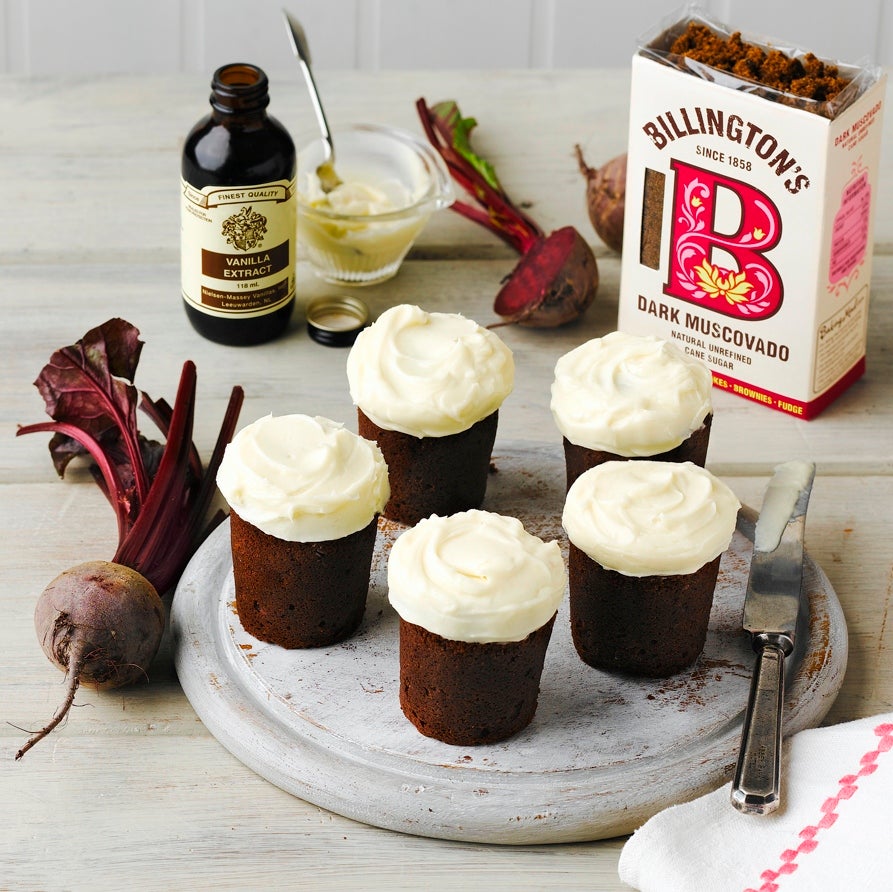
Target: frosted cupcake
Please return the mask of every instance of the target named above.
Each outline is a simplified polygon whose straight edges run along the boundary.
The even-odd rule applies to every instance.
[[[562,521],[569,539],[570,612],[572,637],[577,651],[585,662],[599,669],[656,677],[669,676],[693,664],[704,648],[721,555],[728,547],[735,529],[739,502],[730,489],[708,471],[691,463],[646,461],[609,461],[580,475],[568,491]]]
[[[383,512],[386,517],[411,525],[432,514],[444,515],[481,506],[484,498],[499,409],[514,385],[514,364],[511,352],[495,334],[459,314],[428,313],[414,305],[399,305],[384,312],[375,323],[360,334],[346,361],[351,396],[357,407],[359,434],[377,442],[389,467],[391,497]]]
[[[712,377],[709,368],[671,343],[651,336],[636,336],[617,331],[586,342],[558,359],[552,389],[551,409],[556,426],[563,435],[568,488],[582,472],[604,461],[622,459],[647,459],[705,464],[712,417]]]
[[[244,629],[261,640],[291,649],[330,645],[353,634],[362,619],[367,597],[378,516],[389,496],[387,469],[379,448],[328,419],[298,415],[265,416],[239,431],[227,447],[217,477],[218,487],[231,508],[231,541],[237,610]]]
[[[390,601],[400,617],[400,705],[405,715],[421,733],[453,745],[489,744],[513,735],[528,725],[536,710],[541,674],[555,616],[565,591],[567,577],[558,542],[547,543],[528,533],[518,519],[473,509],[446,517],[429,517],[401,535],[392,547],[387,570]]]

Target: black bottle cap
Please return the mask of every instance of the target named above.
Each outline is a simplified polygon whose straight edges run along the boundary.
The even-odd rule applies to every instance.
[[[314,299],[306,306],[306,318],[308,334],[317,342],[329,346],[352,346],[360,332],[369,322],[370,315],[367,305],[358,298],[343,296],[331,296]]]

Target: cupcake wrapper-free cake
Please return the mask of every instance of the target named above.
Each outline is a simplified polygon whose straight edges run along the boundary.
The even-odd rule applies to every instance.
[[[379,447],[326,418],[297,415],[265,416],[239,431],[228,446],[217,475],[218,487],[231,508],[231,544],[237,610],[244,629],[259,639],[288,648],[306,648],[333,644],[351,635],[359,625],[365,609],[379,513],[389,497],[387,468]]]
[[[736,526],[739,503],[732,491],[710,472],[694,464],[643,460],[607,462],[583,473],[568,490],[562,520],[570,545],[570,617],[573,642],[583,662],[600,669],[656,677],[671,676],[696,661],[704,646],[721,556],[729,545]]]
[[[358,408],[358,428],[360,435],[378,443],[388,465],[391,484],[391,496],[383,511],[385,517],[409,525],[433,514],[444,515],[480,507],[484,499],[498,420],[498,410],[462,432],[441,437],[419,437],[381,428]]]
[[[501,741],[521,731],[531,722],[537,706],[540,678],[557,610],[566,588],[567,575],[558,542],[546,543],[526,531],[518,519],[472,509],[445,517],[432,516],[401,535],[393,545],[388,564],[389,599],[400,617],[400,705],[405,715],[422,734],[450,744],[467,746]]]
[[[514,362],[510,349],[492,332],[460,314],[429,313],[416,306],[405,304],[390,308],[359,335],[348,356],[346,368],[351,396],[357,408],[359,433],[378,442],[388,464],[392,497],[383,511],[387,518],[411,525],[432,514],[444,515],[481,506],[488,479],[491,453],[496,434],[498,410],[514,385]]]
[[[676,344],[650,336],[641,336],[615,331],[587,341],[560,357],[556,364],[550,406],[555,423],[563,438],[568,490],[582,473],[606,461],[626,459],[645,459],[694,463],[704,467],[713,420],[711,372],[703,362],[686,354]]]

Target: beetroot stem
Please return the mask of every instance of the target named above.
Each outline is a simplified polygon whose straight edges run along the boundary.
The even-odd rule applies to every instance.
[[[86,365],[81,368],[84,376],[94,384],[96,394],[102,402],[114,420],[119,431],[130,461],[137,491],[138,501],[140,506],[147,496],[149,488],[149,482],[139,446],[139,442],[136,434],[135,409],[131,409],[128,414],[133,416],[129,419],[122,415],[118,406],[109,398],[106,388],[97,380]]]
[[[216,488],[216,475],[226,447],[232,438],[238,419],[244,397],[244,390],[239,386],[235,386],[232,391],[215,446],[202,479],[201,487],[193,508],[189,529],[189,538],[192,543],[192,549],[197,548],[201,541],[224,517],[212,520],[210,527],[202,533],[201,527]]]
[[[80,683],[80,676],[85,660],[82,647],[75,644],[70,648],[65,699],[56,712],[52,720],[40,730],[34,733],[28,740],[17,752],[15,756],[16,761],[20,760],[24,754],[53,731],[67,715],[73,703],[75,695]]]
[[[427,105],[423,97],[416,104],[422,125],[427,137],[446,163],[451,175],[474,199],[484,210],[476,212],[467,204],[456,202],[452,206],[455,211],[480,224],[505,241],[521,254],[525,254],[545,236],[538,224],[513,203],[503,190],[494,188],[468,161],[453,145],[453,135],[450,130]]]
[[[153,400],[146,392],[141,392],[141,400],[140,407],[143,411],[153,422],[166,439],[168,439],[172,411],[165,399]],[[201,461],[198,451],[193,444],[190,453],[190,468],[196,479],[200,479],[202,475],[202,468]]]
[[[119,542],[125,536],[127,528],[128,508],[115,495],[124,492],[124,488],[108,458],[97,440],[75,425],[67,422],[49,421],[19,427],[15,436],[39,432],[51,432],[61,434],[75,440],[85,448],[100,470],[105,486],[105,493],[116,514]]]
[[[503,226],[485,211],[463,202],[455,201],[451,206],[451,210],[483,226],[488,229],[514,249],[523,255],[531,248],[536,239],[528,242],[524,236]]]
[[[189,458],[195,402],[196,371],[194,363],[188,361],[184,364],[173,411],[167,442],[151,489],[136,521],[113,559],[141,573],[161,592],[167,591],[176,577],[185,543],[181,542],[182,520],[178,525],[177,518],[182,516],[189,503],[189,492],[184,473]]]

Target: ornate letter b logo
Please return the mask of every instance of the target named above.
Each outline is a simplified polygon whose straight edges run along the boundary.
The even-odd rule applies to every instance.
[[[761,319],[770,317],[780,308],[783,295],[783,284],[777,269],[765,256],[780,240],[781,222],[777,207],[766,195],[747,183],[674,160],[670,163],[675,173],[669,268],[664,293],[735,318]],[[719,218],[718,207],[721,189],[736,206],[734,217],[738,225],[735,232],[721,231],[729,225]],[[734,269],[720,252],[732,258]]]

